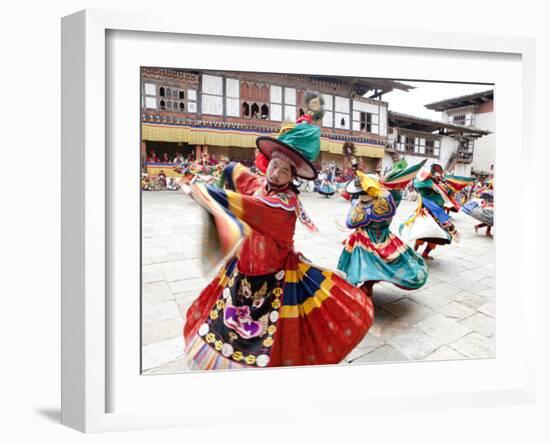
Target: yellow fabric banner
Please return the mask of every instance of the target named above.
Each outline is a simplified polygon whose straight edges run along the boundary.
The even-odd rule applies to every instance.
[[[257,147],[255,141],[258,136],[266,135],[265,133],[259,132],[243,132],[236,130],[222,130],[214,128],[196,128],[188,126],[174,126],[142,123],[142,140],[147,141],[180,142],[184,142],[192,144],[230,147],[253,148]],[[373,158],[383,158],[384,154],[384,147],[365,144],[355,142],[356,151],[356,155]],[[321,151],[343,155],[343,141],[336,141],[325,138],[321,138]]]

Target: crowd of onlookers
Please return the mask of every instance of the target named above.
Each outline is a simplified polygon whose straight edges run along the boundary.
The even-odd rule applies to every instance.
[[[147,152],[145,168],[147,164],[174,166],[173,170],[179,174],[179,178],[167,177],[163,169],[157,175],[143,172],[141,186],[143,190],[179,190],[182,184],[187,183],[194,179],[209,183],[217,181],[224,167],[231,161],[239,162],[248,167],[254,172],[259,172],[253,158],[228,158],[222,156],[218,158],[213,154],[204,153],[197,160],[194,154],[184,155],[180,152],[176,152],[172,157],[166,152],[162,153],[160,159],[154,149]],[[343,188],[345,184],[355,177],[355,170],[351,167],[338,167],[333,160],[318,166],[318,176],[316,180],[309,182],[301,182],[299,188],[304,191],[312,192],[317,191],[322,187],[326,189],[334,188],[334,190]],[[456,194],[455,198],[460,205],[478,196],[485,189],[491,181],[490,177],[479,178],[473,183]],[[417,194],[411,182],[404,191],[403,198],[409,200],[416,200]]]
[[[150,175],[146,173],[142,174],[141,186],[142,190],[152,191],[157,190],[179,190],[181,187],[174,177],[167,177],[164,171],[162,169],[158,174],[154,174]]]
[[[167,153],[163,153],[160,162],[155,150],[150,150],[145,158],[144,171],[142,174],[141,187],[144,190],[179,190],[182,184],[186,184],[195,179],[208,183],[212,183],[218,179],[224,167],[228,164],[229,160],[224,157],[217,158],[214,154],[204,153],[199,159],[195,159],[193,154],[185,156],[178,152],[171,159]],[[167,177],[166,173],[162,168],[157,174],[147,173],[147,165],[153,165],[158,168],[159,164],[164,164],[179,175],[177,178],[173,177]]]

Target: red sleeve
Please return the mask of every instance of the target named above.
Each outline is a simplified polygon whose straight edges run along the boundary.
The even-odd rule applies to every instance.
[[[253,195],[257,189],[259,189],[263,184],[263,178],[253,173],[246,167],[239,163],[234,162],[227,165],[223,171],[223,176],[224,184],[231,190],[246,195]]]
[[[219,189],[212,186],[206,186],[205,189],[215,202],[221,206],[233,216],[247,224],[248,226],[262,234],[283,241],[292,241],[295,226],[296,216],[295,208],[296,198],[294,194],[281,194],[268,197],[257,197],[246,195],[228,190]]]

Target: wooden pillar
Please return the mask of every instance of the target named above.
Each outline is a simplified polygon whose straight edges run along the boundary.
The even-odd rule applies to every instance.
[[[142,140],[140,144],[140,152],[142,161],[141,162],[142,172],[146,172],[146,160],[147,156],[146,147],[146,142]]]

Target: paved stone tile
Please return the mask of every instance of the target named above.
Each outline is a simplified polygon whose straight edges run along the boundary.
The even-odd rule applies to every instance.
[[[168,285],[165,281],[157,281],[159,282],[148,283],[142,285],[142,298],[143,302],[150,303],[155,303],[175,299]]]
[[[422,360],[438,361],[453,360],[463,359],[466,357],[460,353],[446,345],[445,345],[435,350],[433,353],[431,353]]]
[[[194,265],[190,265],[189,261],[185,261],[181,261],[173,262],[168,263],[160,264],[164,278],[167,282],[171,282],[188,279],[193,279],[197,278],[200,274],[198,269]]]
[[[494,344],[492,338],[488,338],[476,332],[472,332],[450,345],[450,347],[470,358],[490,358],[494,357]]]
[[[487,252],[483,248],[471,246],[466,246],[462,245],[460,248],[460,253],[465,256],[470,257],[471,257],[483,255]]]
[[[189,257],[186,254],[182,253],[178,254],[168,253],[167,254],[153,257],[152,259],[154,263],[158,263],[159,264],[172,262],[177,261],[182,261]]]
[[[188,309],[192,304],[196,298],[196,296],[189,295],[186,297],[182,297],[176,298],[175,302],[177,306],[180,316],[183,320],[185,322]]]
[[[423,319],[432,314],[432,310],[422,306],[422,305],[409,299],[404,298],[394,302],[384,305],[383,308],[391,313],[402,321],[411,324],[413,324]]]
[[[478,266],[476,270],[478,272],[486,276],[494,278],[495,274],[494,266],[492,265],[485,265],[483,266]]]
[[[481,266],[489,264],[494,262],[494,257],[492,254],[488,253],[482,256],[473,256],[468,259],[472,262],[477,263]]]
[[[483,283],[484,279],[478,281],[468,280],[470,279],[459,278],[455,275],[453,275],[449,282],[454,285],[466,291],[475,292],[489,288],[490,287]]]
[[[403,333],[410,328],[410,324],[401,320],[390,313],[380,308],[375,308],[375,320],[368,333],[373,335],[382,339],[387,339],[393,336]]]
[[[436,340],[421,330],[413,328],[407,332],[389,339],[387,342],[393,347],[409,359],[412,360],[418,360],[425,357],[441,346],[441,343]]]
[[[464,290],[459,287],[455,286],[445,282],[438,284],[430,287],[430,291],[440,296],[447,298],[451,298],[455,296]]]
[[[489,299],[485,296],[480,295],[475,293],[465,291],[460,293],[453,298],[454,301],[462,304],[474,309],[489,301]]]
[[[428,279],[422,288],[423,289],[430,289],[444,282],[444,280],[437,277],[436,276],[429,273]],[[444,277],[444,275],[441,276]]]
[[[494,288],[485,288],[487,289],[480,290],[476,293],[478,294],[485,297],[489,299],[493,299],[494,298],[495,292]]]
[[[491,301],[478,307],[477,310],[482,313],[488,316],[493,317],[494,317],[494,303],[495,302]]]
[[[142,265],[142,283],[145,284],[155,282],[164,281],[164,277],[162,273],[160,265],[156,264],[149,265]]]
[[[144,266],[154,264],[152,258],[148,257],[142,257],[142,266]]]
[[[364,355],[353,360],[351,363],[356,364],[378,362],[393,362],[404,361],[408,359],[407,357],[393,347],[389,345],[385,345]]]
[[[158,303],[142,303],[142,322],[150,322],[161,321],[172,318],[178,317],[180,316],[179,311],[175,302],[173,301],[166,301]]]
[[[485,336],[489,337],[494,334],[494,320],[493,318],[482,313],[477,313],[473,315],[466,318],[459,322],[463,325],[473,331],[475,331]]]
[[[480,281],[487,277],[483,274],[475,270],[468,270],[463,272],[462,272],[457,275],[458,277],[463,278],[474,281]]]
[[[162,374],[182,372],[190,370],[189,364],[187,359],[184,355],[175,360],[162,365],[158,367],[147,370],[142,373],[144,375]]]
[[[492,277],[486,277],[480,280],[479,282],[484,285],[491,288],[494,288],[494,277],[490,276]]]
[[[142,257],[149,257],[152,259],[159,256],[164,256],[168,255],[168,249],[163,247],[153,247],[151,248],[143,248],[142,253]]]
[[[377,337],[372,333],[369,332],[365,337],[347,357],[345,358],[346,362],[352,362],[356,359],[363,356],[372,351],[385,345],[385,342],[381,339]]]
[[[174,361],[184,355],[184,342],[182,337],[178,337],[176,338],[170,339],[148,345],[144,345],[142,348],[142,371],[161,366]]]
[[[472,330],[460,324],[456,321],[445,317],[441,315],[433,315],[419,322],[416,326],[427,334],[444,344],[449,344],[456,341],[463,336],[471,332]]]
[[[400,293],[390,290],[385,287],[380,287],[377,285],[375,285],[373,291],[373,301],[375,305],[383,305],[392,302],[394,302],[404,297],[404,293]]]
[[[146,322],[142,323],[142,345],[147,345],[163,341],[169,339],[179,337],[183,340],[183,322],[182,317],[178,316],[164,320],[156,320],[152,322]]]
[[[457,260],[460,266],[465,268],[466,270],[465,271],[475,270],[476,272],[480,267],[479,263],[472,262],[467,259],[458,257]]]
[[[436,309],[441,307],[449,303],[449,300],[439,294],[428,289],[417,293],[411,294],[408,298],[431,309]]]
[[[434,261],[434,264],[439,270],[447,273],[450,275],[456,275],[464,271],[466,271],[466,267],[462,266],[457,262],[448,261],[441,258],[439,262],[435,263]]]
[[[171,282],[168,285],[170,290],[176,297],[181,294],[195,293],[197,297],[203,289],[211,282],[201,277],[197,278],[192,278],[184,280],[179,280]]]
[[[463,319],[474,314],[475,310],[456,302],[452,301],[436,309],[437,313],[449,318],[454,319]]]

